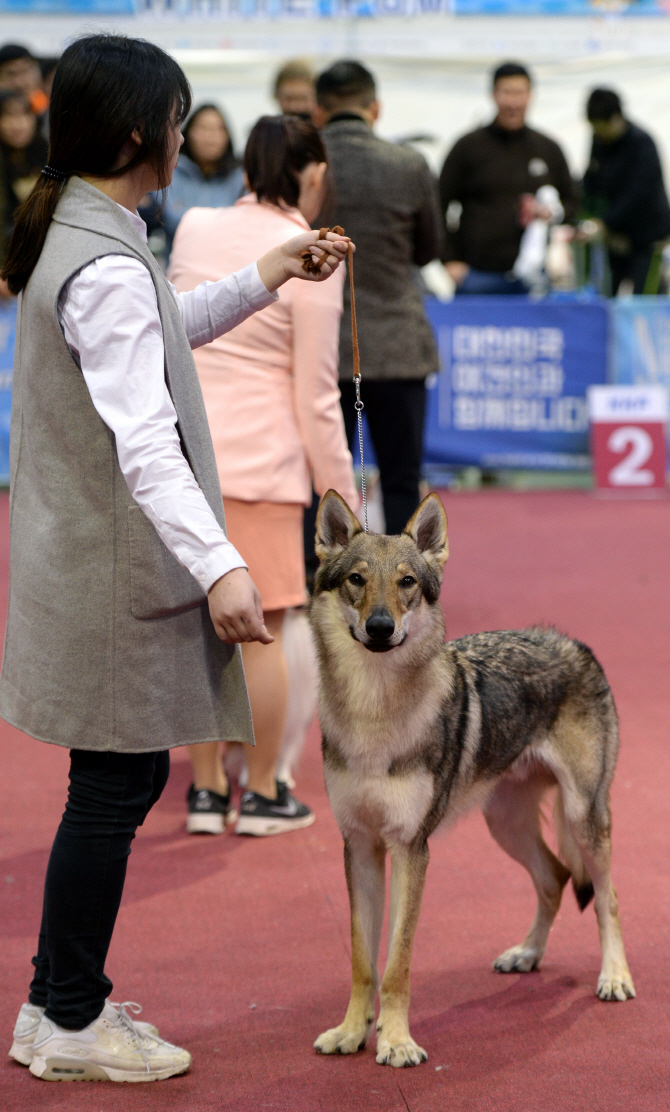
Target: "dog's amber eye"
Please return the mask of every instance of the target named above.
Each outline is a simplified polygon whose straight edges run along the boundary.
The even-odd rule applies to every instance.
[[[359,586],[364,586],[365,582],[362,576],[358,573],[352,573],[349,577],[349,581],[352,585]]]
[[[401,586],[408,588],[412,586],[417,582],[415,578],[410,575],[405,575],[401,581]]]

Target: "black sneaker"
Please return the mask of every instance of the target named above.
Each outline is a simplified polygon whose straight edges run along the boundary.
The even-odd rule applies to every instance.
[[[225,796],[206,789],[196,790],[192,783],[187,794],[188,812],[186,826],[188,833],[223,834],[230,802],[230,791]]]
[[[251,791],[245,791],[241,797],[240,813],[235,829],[237,834],[264,836],[279,834],[310,826],[315,820],[315,816],[308,807],[290,795],[287,784],[277,781],[277,798],[273,800]]]

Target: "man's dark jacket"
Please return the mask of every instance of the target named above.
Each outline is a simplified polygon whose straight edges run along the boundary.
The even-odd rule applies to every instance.
[[[344,112],[331,120],[322,133],[335,183],[336,197],[331,224],[340,224],[355,243],[354,272],[362,379],[422,379],[439,369],[435,341],[423,307],[423,299],[415,268],[439,256],[441,248],[440,216],[434,179],[423,157],[414,150],[379,139],[363,119]],[[353,371],[349,283],[346,279],[340,343],[340,379],[350,379]]]
[[[519,203],[522,193],[536,193],[541,186],[552,185],[559,194],[567,223],[573,218],[576,208],[575,188],[564,156],[558,144],[547,136],[526,126],[511,132],[494,123],[461,136],[447,156],[440,177],[441,206],[445,215],[452,201],[462,205],[459,228],[448,233],[444,261],[458,260],[477,270],[503,274],[511,270],[518,255],[523,229],[519,222]]]
[[[639,250],[670,235],[670,208],[664,186],[661,166],[656,146],[650,135],[634,124],[630,124],[620,138],[607,144],[594,137],[589,167],[584,177],[583,184],[585,206],[592,214],[601,218],[610,230],[628,236],[633,250]]]

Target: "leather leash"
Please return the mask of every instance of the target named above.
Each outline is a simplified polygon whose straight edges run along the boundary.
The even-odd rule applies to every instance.
[[[360,359],[356,312],[353,267],[353,250],[349,244],[348,253],[348,269],[350,284],[353,361],[353,380],[356,394],[354,406],[356,412],[359,447],[361,466],[361,489],[363,506],[364,532],[369,533],[366,477],[364,459],[363,430],[363,414],[364,404],[361,399],[360,390],[361,380]],[[303,269],[309,272],[318,273],[326,259],[329,252],[324,251],[318,260],[314,260],[310,251],[306,250],[302,255],[303,261]],[[324,239],[327,232],[331,231],[337,235],[345,235],[344,230],[339,226],[335,226],[331,229],[322,227],[319,232],[319,238]]]

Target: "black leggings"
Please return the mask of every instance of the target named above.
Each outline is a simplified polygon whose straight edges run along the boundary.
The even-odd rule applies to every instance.
[[[80,1030],[98,1018],[113,987],[104,967],[122,895],[131,843],[137,830],[162,793],[169,775],[169,751],[133,754],[88,751],[71,749],[70,785],[65,811],[54,841],[46,874],[42,922],[37,956],[32,959],[36,972],[30,988],[30,1003],[46,1008],[46,1016],[65,1029]]]

